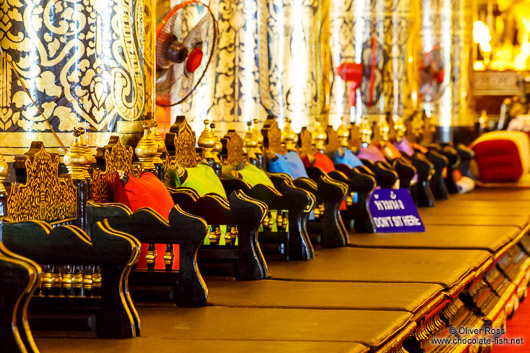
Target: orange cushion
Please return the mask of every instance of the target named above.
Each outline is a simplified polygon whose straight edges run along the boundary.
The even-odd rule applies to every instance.
[[[174,205],[173,199],[166,187],[156,176],[149,172],[145,172],[138,178],[130,176],[124,187],[116,171],[114,182],[114,202],[122,203],[129,207],[133,212],[143,207],[149,207],[153,209],[167,220],[170,212]],[[165,269],[164,257],[166,244],[156,244],[157,256],[155,264],[155,269]],[[147,268],[147,263],[145,257],[148,245],[143,243],[137,268]],[[173,268],[178,268],[179,260],[178,256],[179,250],[177,245],[174,245],[174,250],[175,256]]]

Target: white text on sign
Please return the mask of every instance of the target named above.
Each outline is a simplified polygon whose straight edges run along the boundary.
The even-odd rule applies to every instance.
[[[374,222],[378,228],[400,227],[403,226],[416,226],[421,225],[420,219],[412,215],[408,215],[404,216],[397,216],[375,217],[373,218]]]

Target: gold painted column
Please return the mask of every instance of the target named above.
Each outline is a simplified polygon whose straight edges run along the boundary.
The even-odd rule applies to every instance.
[[[407,84],[407,68],[409,36],[409,22],[411,18],[409,0],[331,0],[330,13],[331,48],[334,67],[334,71],[344,62],[363,63],[363,78],[360,87],[357,91],[357,101],[356,118],[363,116],[369,116],[374,121],[378,121],[382,115],[389,114],[395,117],[402,117],[410,94]],[[350,102],[348,85],[335,73],[334,84],[331,100],[330,117],[334,125],[339,125],[341,119],[350,116]]]
[[[144,76],[143,37],[143,0],[91,0],[82,2],[50,0],[49,1],[2,1],[0,8],[0,44],[5,53],[0,60],[0,149],[7,157],[26,152],[32,140],[43,140],[46,146],[63,154],[44,119],[23,89],[7,61],[12,61],[27,88],[48,121],[66,146],[72,143],[73,128],[82,124],[88,131],[88,141],[91,146],[103,146],[112,132],[123,132],[125,138],[133,136],[135,132],[141,132],[140,116],[144,115],[146,87]]]
[[[246,122],[259,117],[263,122],[268,114],[260,103],[259,94],[258,46],[259,24],[259,1],[229,0],[202,1],[209,6],[217,19],[218,35],[214,56],[205,76],[192,95],[181,104],[170,108],[170,114],[172,123],[177,115],[185,115],[189,123],[195,131],[203,130],[203,120],[207,119],[214,122],[220,131],[235,129],[242,134],[246,129]],[[173,7],[183,1],[177,0],[170,0]]]
[[[438,138],[444,142],[456,140],[466,142],[473,137],[473,114],[470,108],[471,91],[472,53],[472,36],[473,16],[472,11],[473,1],[465,0],[421,0],[421,16],[422,24],[420,32],[421,40],[421,53],[418,61],[419,65],[427,69],[420,70],[419,74],[420,86],[419,90],[420,108],[424,107],[427,113],[432,116],[437,127]],[[433,84],[426,84],[430,75],[428,68],[434,61],[434,65],[439,66],[439,61],[443,62],[443,80],[440,85],[431,80]]]
[[[329,105],[330,70],[329,39],[329,10],[330,0],[315,0],[311,1],[297,0],[276,0],[272,1],[260,0],[260,35],[259,39],[260,81],[260,97],[261,103],[267,111],[282,118],[290,118],[292,127],[296,131],[300,131],[302,126],[312,126],[317,117],[327,120]]]

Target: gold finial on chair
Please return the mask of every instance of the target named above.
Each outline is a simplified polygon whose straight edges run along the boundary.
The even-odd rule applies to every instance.
[[[347,128],[342,122],[337,131],[337,136],[339,141],[339,145],[342,147],[349,147],[349,140],[350,132],[348,128]]]
[[[402,141],[402,139],[405,135],[406,131],[406,127],[405,125],[402,117],[397,117],[395,122],[394,125],[395,136],[396,140],[398,143]]]
[[[8,165],[4,157],[0,154],[0,194],[5,193],[6,193],[6,190],[4,184],[3,184],[8,174]]]
[[[363,118],[359,126],[359,130],[361,142],[364,146],[365,147],[371,143],[372,135],[373,132],[371,127],[367,118]]]
[[[419,138],[424,132],[424,123],[422,114],[418,113],[417,113],[415,114],[414,114],[411,120],[411,131],[413,135],[417,138]]]
[[[68,150],[63,159],[64,162],[73,180],[84,180],[91,177],[88,170],[92,161],[92,155],[86,143],[86,141],[83,135],[85,134],[84,128],[79,127],[73,129],[74,139],[72,145]]]
[[[387,142],[389,139],[390,130],[390,126],[387,121],[386,117],[383,115],[380,120],[379,125],[379,135],[381,139],[381,143],[383,144]]]
[[[205,127],[198,140],[198,146],[202,148],[203,154],[205,160],[211,159],[215,159],[214,149],[216,145],[217,140],[209,125],[210,125],[210,120],[204,120]]]
[[[325,145],[327,137],[327,134],[325,130],[322,126],[321,122],[318,118],[315,122],[314,128],[312,134],[312,143],[316,149],[316,150],[320,151],[324,151],[325,149]]]
[[[254,137],[257,142],[257,148],[261,149],[263,146],[264,141],[264,137],[259,128],[258,127],[258,123],[259,123],[258,119],[253,119],[253,127],[252,131],[254,135]]]
[[[146,121],[143,126],[144,128],[144,132],[143,136],[138,143],[135,149],[136,154],[141,163],[143,170],[152,170],[156,169],[154,164],[158,151],[158,145],[156,141],[153,133],[154,125],[152,121]]]
[[[216,142],[213,149],[214,159],[216,162],[220,162],[219,155],[223,148],[223,145],[220,139],[215,133],[215,127],[216,127],[215,123],[211,123],[210,126],[211,131],[214,136],[216,140]]]
[[[296,151],[298,140],[299,139],[298,134],[295,133],[290,124],[291,120],[287,118],[285,120],[285,126],[281,134],[281,141],[284,145],[287,151]]]
[[[158,122],[154,121],[153,123],[153,127],[152,132],[153,140],[157,145],[157,153],[155,157],[154,162],[156,164],[163,164],[164,162],[161,158],[161,156],[166,150],[165,142],[161,135],[158,132]]]
[[[243,138],[243,152],[246,154],[247,158],[251,158],[255,159],[256,157],[256,149],[258,145],[258,143],[252,130],[252,122],[250,121],[246,123],[248,128]]]

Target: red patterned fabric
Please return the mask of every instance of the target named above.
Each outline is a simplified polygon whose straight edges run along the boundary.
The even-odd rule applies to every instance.
[[[114,202],[118,202],[124,204],[130,208],[133,212],[143,207],[150,207],[167,220],[170,212],[174,205],[172,198],[164,184],[154,175],[149,172],[145,172],[138,179],[131,176],[124,187],[117,172],[114,181]],[[164,257],[166,244],[156,244],[157,256],[155,264],[155,269],[165,269]],[[148,245],[142,244],[140,257],[137,268],[147,268],[147,263],[145,257]],[[178,245],[174,245],[175,258],[173,268],[178,269],[179,260],[178,256],[179,252]]]
[[[517,144],[511,140],[503,139],[497,139],[478,142],[473,147],[481,181],[486,183],[497,182],[515,182],[519,180],[523,174],[523,168],[521,156]]]

